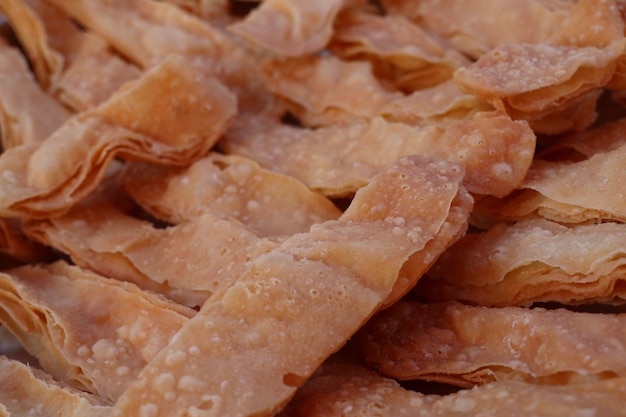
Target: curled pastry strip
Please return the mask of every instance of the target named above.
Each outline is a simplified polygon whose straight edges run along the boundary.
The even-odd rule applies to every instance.
[[[167,164],[184,165],[205,155],[230,123],[236,112],[235,98],[220,82],[211,78],[204,80],[194,67],[175,57],[171,57],[117,93],[104,103],[92,110],[81,113],[70,119],[39,145],[26,145],[10,149],[0,157],[0,185],[3,191],[0,197],[0,214],[7,217],[45,217],[62,214],[95,189],[114,158],[131,159]]]
[[[336,21],[333,37],[328,47],[334,54],[348,60],[367,60],[371,62],[377,76],[389,81],[397,88],[407,93],[431,87],[451,79],[453,73],[457,68],[469,65],[470,61],[455,49],[436,39],[421,27],[402,15],[388,15],[382,16],[356,9],[350,9],[340,13]]]
[[[463,231],[473,201],[461,184],[463,173],[457,164],[413,155],[404,159],[375,178],[357,193],[351,205],[339,219],[313,226],[309,232],[291,236],[275,249],[254,259],[233,285],[210,298],[202,307],[199,313],[182,328],[173,341],[154,358],[115,406],[114,416],[136,416],[143,410],[151,410],[156,415],[173,415],[177,413],[255,416],[269,416],[277,412],[322,362],[327,357],[341,347],[347,340],[388,298],[396,286],[399,273],[405,263],[418,254],[424,258],[436,258],[445,240],[457,237],[458,233],[439,235],[444,225]],[[163,374],[172,374],[177,384],[169,402],[156,382]],[[424,271],[416,271],[412,279],[401,292],[405,293]],[[441,245],[428,245],[441,239]],[[140,405],[134,398],[144,398]]]
[[[275,101],[265,90],[259,77],[249,75],[258,72],[259,59],[221,30],[212,26],[174,5],[163,1],[143,0],[116,0],[112,1],[90,0],[48,0],[83,26],[104,39],[122,56],[144,70],[152,68],[164,59],[172,55],[184,57],[188,64],[193,64],[207,76],[218,78],[237,94],[239,110],[251,109],[255,112],[262,111],[274,111]]]
[[[310,54],[322,50],[330,39],[333,32],[333,23],[337,14],[345,2],[344,0],[329,0],[321,2],[313,2],[306,0],[265,0],[244,19],[229,26],[229,30],[249,42],[279,55],[298,56]]]
[[[478,58],[490,50],[504,43],[541,43],[549,40],[562,25],[572,8],[574,1],[531,0],[521,2],[514,0],[480,0],[469,3],[463,0],[382,0],[381,2],[389,14],[405,16],[422,25],[427,29],[445,39],[463,53],[473,58]],[[527,22],[534,22],[530,26]]]
[[[233,217],[262,236],[273,236],[288,235],[307,231],[312,224],[337,218],[342,213],[331,201],[319,193],[312,191],[296,179],[263,168],[253,160],[235,155],[212,153],[185,168],[161,166],[150,164],[128,164],[122,177],[123,186],[137,203],[158,219],[175,224],[190,220],[208,212],[220,217]]]
[[[0,323],[14,334],[29,353],[37,358],[43,369],[57,379],[95,394],[109,402],[114,401],[136,377],[139,371],[168,343],[171,338],[195,312],[177,304],[167,301],[163,297],[143,291],[131,284],[105,278],[89,271],[59,261],[49,265],[19,267],[0,274]],[[128,317],[134,317],[130,323]]]
[[[608,304],[621,304],[626,302],[623,271],[625,267],[626,225],[618,223],[588,224],[568,227],[542,219],[531,219],[518,222],[512,225],[497,224],[485,232],[466,235],[446,252],[419,283],[416,292],[430,301],[456,300],[489,306],[530,305],[535,302],[558,302],[564,304],[578,304],[598,302]]]
[[[23,363],[0,356],[0,403],[4,408],[0,407],[0,416],[16,416],[33,414],[33,411],[60,417],[108,417],[110,412],[110,407],[95,396],[76,389],[69,385],[58,382],[49,375],[39,369],[31,367]]]
[[[494,308],[469,306],[454,302],[420,304],[416,302],[401,301],[378,315],[365,325],[360,335],[360,343],[366,362],[387,376],[402,380],[419,379],[444,382],[466,387],[496,381],[513,380],[545,385],[565,385],[626,376],[626,368],[623,359],[626,348],[626,334],[615,330],[623,327],[626,321],[626,314],[616,315],[575,312],[563,309],[549,310],[541,308],[527,309],[519,307]]]
[[[500,45],[481,56],[474,64],[456,71],[454,76],[461,89],[473,93],[489,102],[499,109],[507,111],[513,118],[527,120],[537,133],[555,134],[564,132],[558,126],[568,129],[567,123],[558,123],[554,126],[542,119],[559,116],[570,117],[573,112],[586,121],[586,125],[576,124],[568,127],[587,128],[595,119],[594,100],[580,100],[605,85],[612,79],[619,61],[623,60],[626,41],[624,37],[624,24],[615,1],[601,2],[586,0],[578,2],[566,19],[564,26],[545,43],[509,43]],[[564,107],[569,107],[569,114],[563,114]]]
[[[617,378],[568,386],[544,386],[516,381],[501,381],[446,395],[427,395],[403,388],[397,381],[385,377],[363,366],[331,363],[322,366],[311,379],[299,391],[294,398],[278,416],[283,417],[342,417],[348,414],[363,417],[377,417],[383,415],[402,417],[470,417],[478,415],[533,415],[539,417],[558,417],[566,415],[576,415],[581,409],[601,415],[620,415],[622,399],[626,392],[626,378]]]
[[[0,137],[2,149],[6,150],[17,146],[38,144],[42,142],[59,127],[70,118],[71,113],[58,102],[39,87],[28,68],[28,64],[17,49],[4,45],[0,40]]]
[[[244,269],[249,260],[273,248],[277,243],[272,240],[263,239],[240,223],[229,218],[221,218],[209,212],[181,224],[166,228],[156,228],[152,223],[133,217],[106,203],[96,201],[92,204],[77,206],[64,216],[31,222],[25,225],[25,232],[33,239],[69,255],[75,263],[109,277],[132,282],[144,289],[158,292],[188,307],[198,307],[215,292],[229,286]]]
[[[594,145],[585,149],[579,146],[580,152],[591,152],[591,157],[574,162],[550,161],[535,159],[518,191],[502,199],[486,198],[477,203],[477,213],[489,218],[507,221],[539,216],[551,220],[568,224],[594,222],[599,220],[626,221],[626,208],[623,203],[624,199],[623,193],[614,190],[620,190],[624,181],[625,172],[623,168],[626,160],[626,145],[606,142],[606,151],[593,150]],[[574,192],[574,187],[583,187],[585,192]],[[570,148],[575,153],[575,148]]]
[[[383,85],[375,76],[372,70],[372,64],[366,61],[344,61],[333,55],[324,56],[308,56],[296,58],[285,58],[266,61],[262,68],[262,75],[267,89],[282,100],[287,108],[304,126],[326,126],[334,124],[346,124],[356,120],[374,117],[387,102],[400,99],[404,95]]]
[[[268,118],[240,117],[226,133],[225,137],[220,143],[227,152],[241,155],[257,160],[261,166],[298,178],[310,187],[332,197],[350,196],[374,176],[403,156],[414,154],[424,154],[451,160],[464,166],[466,171],[465,184],[469,191],[476,194],[502,196],[507,195],[522,182],[532,161],[536,137],[525,121],[512,121],[506,114],[499,112],[478,112],[469,119],[446,119],[441,122],[415,126],[391,122],[379,117],[342,126],[332,126],[315,129],[299,128],[277,122]]]
[[[139,70],[112,52],[108,43],[94,33],[82,30],[61,10],[45,1],[39,0],[6,0],[0,6],[0,10],[8,19],[33,67],[34,72],[43,89],[48,92],[75,111],[86,110],[104,101],[125,83],[138,77]]]
[[[472,94],[461,92],[454,80],[448,80],[433,87],[422,89],[390,101],[384,104],[378,111],[377,115],[393,122],[399,122],[411,125],[424,125],[431,122],[437,123],[449,118],[460,119],[469,119],[477,113],[495,110],[492,106]]]

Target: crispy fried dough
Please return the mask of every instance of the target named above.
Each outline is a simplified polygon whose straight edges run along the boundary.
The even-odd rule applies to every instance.
[[[624,326],[626,315],[583,313],[562,309],[548,310],[541,308],[528,309],[519,307],[492,308],[469,306],[455,302],[422,304],[408,301],[401,301],[378,315],[367,324],[360,335],[361,346],[366,362],[379,370],[382,374],[402,380],[419,379],[444,382],[467,387],[488,382],[513,380],[546,385],[567,385],[625,376],[626,370],[623,358],[626,347],[626,337],[623,332],[614,331]]]
[[[503,44],[485,53],[474,64],[456,71],[454,77],[462,90],[471,92],[491,103],[498,109],[505,110],[514,118],[527,120],[536,132],[551,134],[564,132],[550,122],[555,119],[566,128],[568,124],[563,122],[574,113],[580,120],[574,127],[579,130],[588,127],[595,119],[595,107],[587,94],[607,84],[612,78],[619,62],[623,59],[626,42],[624,35],[624,25],[619,10],[614,1],[602,1],[585,0],[577,3],[561,28],[546,43],[509,43]],[[569,114],[564,114],[563,107],[569,107]],[[588,124],[582,125],[581,120]]]
[[[73,117],[39,145],[25,145],[11,149],[0,156],[0,182],[3,192],[0,196],[0,213],[7,217],[39,218],[62,214],[95,189],[102,178],[107,167],[115,157],[167,164],[185,165],[205,155],[230,123],[236,112],[234,96],[216,79],[202,79],[194,67],[172,56],[96,108]]]
[[[601,220],[614,220],[624,222],[626,218],[626,209],[622,188],[626,155],[626,145],[619,145],[614,142],[607,142],[606,152],[596,151],[588,158],[575,162],[534,160],[525,179],[520,186],[518,191],[502,199],[485,198],[477,204],[477,211],[491,218],[510,221],[539,216],[551,220],[564,223],[578,223],[595,222]],[[579,192],[582,188],[586,192]]]
[[[234,155],[212,154],[184,168],[169,167],[146,164],[129,164],[123,175],[123,186],[138,204],[157,218],[175,224],[191,220],[209,211],[219,217],[233,217],[263,236],[289,235],[307,231],[312,224],[338,218],[341,212],[333,203],[322,195],[312,191],[294,178],[264,169],[252,160]]]
[[[299,56],[314,53],[323,49],[329,40],[332,34],[334,20],[345,0],[328,0],[320,2],[312,2],[308,0],[265,0],[242,20],[229,26],[229,30],[249,42],[279,55],[292,56]]]
[[[0,5],[0,9],[5,15],[15,31],[33,67],[38,80],[44,89],[75,111],[81,111],[96,106],[108,98],[125,83],[139,77],[139,70],[126,62],[111,51],[108,44],[96,34],[80,30],[63,11],[43,0],[7,0]]]
[[[344,126],[333,126],[316,129],[307,129],[281,124],[268,118],[238,118],[220,143],[227,152],[242,155],[256,160],[264,167],[298,178],[310,187],[332,197],[349,196],[366,183],[374,176],[403,156],[413,154],[426,154],[448,159],[463,165],[466,171],[465,183],[471,193],[503,196],[515,189],[525,176],[533,156],[535,145],[535,136],[526,123],[513,121],[506,115],[500,112],[481,112],[466,120],[446,119],[440,122],[416,126],[390,122],[378,117]]]
[[[626,302],[626,296],[623,273],[626,268],[624,252],[626,245],[626,224],[617,223],[591,224],[568,227],[542,219],[519,221],[513,225],[497,224],[485,232],[467,235],[447,251],[429,271],[427,276],[420,281],[416,290],[421,296],[431,301],[456,300],[487,306],[530,305],[535,302],[556,302],[565,304],[601,303],[608,304],[620,304]]]
[[[264,65],[262,74],[269,91],[283,100],[286,106],[304,126],[320,126],[336,124],[345,124],[355,120],[365,119],[375,116],[383,105],[402,96],[400,92],[385,87],[373,74],[371,64],[366,61],[344,61],[334,56],[308,56],[300,58],[268,60]]]
[[[429,88],[422,89],[388,102],[380,108],[377,115],[393,122],[400,122],[411,125],[423,125],[433,122],[439,122],[448,118],[463,119],[469,119],[479,112],[495,110],[491,105],[471,94],[461,92],[453,79]]]
[[[176,55],[183,57],[187,64],[193,64],[207,76],[218,78],[237,94],[239,110],[275,112],[276,102],[265,90],[259,77],[249,75],[257,72],[259,64],[256,57],[220,30],[207,24],[200,19],[185,12],[176,6],[163,2],[148,0],[119,0],[103,2],[99,0],[47,0],[74,18],[82,25],[102,37],[125,58],[144,69],[150,69],[169,56]]]
[[[340,219],[314,226],[309,233],[296,235],[286,240],[276,249],[253,260],[234,285],[211,298],[177,335],[174,341],[155,358],[115,406],[117,416],[134,415],[149,409],[157,416],[176,413],[262,416],[276,413],[323,360],[340,347],[385,300],[394,286],[400,269],[410,256],[424,249],[425,245],[438,238],[439,231],[446,222],[453,200],[466,214],[471,206],[471,198],[461,186],[462,171],[456,164],[419,157],[403,159],[359,191],[351,205]],[[164,374],[172,374],[177,384],[170,402],[154,379]],[[138,397],[144,398],[141,404],[133,399]]]
[[[278,417],[341,417],[348,416],[371,417],[390,416],[405,417],[472,417],[480,415],[530,415],[538,417],[551,417],[572,416],[585,413],[607,416],[623,415],[622,399],[626,392],[626,378],[620,378],[563,387],[549,387],[515,381],[496,382],[444,396],[423,394],[402,388],[398,383],[364,367],[339,364],[325,364],[303,387]]]
[[[35,81],[24,58],[17,49],[4,45],[0,40],[0,137],[2,148],[6,150],[17,146],[37,144],[41,143],[55,130],[70,118],[71,113],[52,97],[44,92]]]
[[[469,2],[461,0],[381,0],[382,4],[389,13],[406,16],[423,25],[429,30],[446,39],[459,50],[473,58],[477,58],[499,45],[506,43],[539,43],[547,41],[561,26],[575,2],[567,0],[532,0],[528,1],[506,0],[486,0]]]
[[[245,269],[249,260],[277,246],[275,241],[263,239],[235,220],[220,217],[208,212],[179,225],[163,229],[157,229],[149,222],[128,215],[111,205],[97,200],[93,204],[77,206],[66,215],[50,219],[31,222],[25,225],[25,232],[32,238],[69,255],[75,263],[104,275],[124,281],[130,281],[145,289],[160,293],[184,305],[198,307],[215,292],[230,286]]]
[[[111,409],[97,397],[78,390],[71,386],[54,380],[51,376],[40,370],[17,361],[0,356],[0,404],[5,405],[6,416],[13,417],[37,413],[41,415],[52,415],[60,417],[108,417]],[[0,416],[2,412],[0,407]]]
[[[379,77],[390,81],[399,89],[408,93],[437,85],[450,79],[457,68],[468,65],[470,61],[454,49],[433,37],[427,32],[404,16],[394,15],[381,16],[356,9],[349,9],[339,14],[335,24],[335,30],[328,49],[336,55],[349,60],[367,60],[372,62],[375,74]]]
[[[167,301],[163,297],[143,291],[131,284],[109,279],[60,261],[50,265],[20,267],[0,274],[0,320],[20,341],[27,351],[38,359],[43,369],[59,380],[93,393],[110,402],[115,400],[136,377],[139,371],[168,343],[171,338],[196,311]]]

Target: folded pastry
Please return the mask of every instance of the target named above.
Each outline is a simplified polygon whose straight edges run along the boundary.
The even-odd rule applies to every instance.
[[[41,143],[54,131],[70,118],[71,113],[60,103],[41,89],[33,77],[23,56],[18,49],[5,45],[0,40],[0,137],[2,149],[6,150],[21,145],[35,145]]]
[[[583,410],[591,414],[613,416],[622,415],[621,403],[626,390],[626,378],[616,378],[595,382],[577,384],[569,386],[543,386],[515,381],[494,382],[483,386],[463,390],[447,395],[428,395],[405,389],[396,382],[362,366],[339,364],[325,364],[316,373],[298,392],[295,397],[278,416],[283,417],[327,417],[352,415],[366,417],[393,416],[404,417],[471,417],[479,415],[531,415],[539,417],[558,417],[578,414]]]
[[[577,3],[559,30],[547,43],[509,43],[500,45],[484,54],[473,65],[455,71],[455,78],[462,90],[473,93],[489,102],[497,108],[508,112],[515,119],[528,120],[536,132],[551,134],[561,133],[557,126],[546,123],[534,123],[547,117],[554,118],[556,114],[571,117],[573,103],[580,103],[575,112],[580,114],[581,109],[593,110],[589,117],[582,117],[589,122],[586,126],[576,126],[577,130],[585,128],[595,120],[594,107],[580,98],[607,84],[611,80],[619,62],[622,58],[626,41],[624,37],[624,24],[617,6],[614,1],[601,2],[587,0]],[[563,106],[570,107],[569,114],[562,114]]]
[[[403,283],[402,292],[396,285],[404,264],[415,256],[422,258],[436,258],[441,247],[449,245],[464,230],[472,200],[462,185],[462,169],[453,163],[421,157],[407,157],[376,177],[357,193],[351,205],[339,219],[313,226],[309,232],[292,236],[275,249],[253,260],[233,285],[210,298],[195,316],[182,328],[173,341],[154,358],[116,404],[114,412],[121,417],[150,412],[156,415],[197,414],[260,416],[275,414],[324,360],[343,345],[348,339],[386,300],[394,290],[404,294],[423,272],[411,267],[412,279]],[[164,388],[157,381],[161,375],[172,375],[174,383]],[[441,245],[431,243],[441,240]]]
[[[347,60],[367,60],[372,62],[375,74],[379,77],[389,81],[400,90],[408,93],[430,87],[451,79],[453,73],[457,68],[468,65],[470,61],[455,49],[435,38],[422,28],[403,15],[387,15],[383,16],[357,9],[349,9],[339,14],[329,48],[333,53]]]
[[[208,212],[220,217],[233,217],[262,236],[288,235],[307,231],[312,224],[337,218],[342,213],[331,201],[319,193],[312,191],[294,178],[264,169],[253,160],[233,155],[213,153],[184,168],[135,163],[128,164],[122,177],[124,187],[137,203],[158,219],[175,224],[190,220]]]
[[[626,225],[621,223],[588,224],[568,227],[542,219],[522,220],[512,225],[497,224],[485,232],[466,235],[443,255],[419,283],[416,292],[425,299],[433,301],[457,300],[485,306],[530,305],[536,302],[557,302],[563,304],[582,304],[601,303],[606,305],[626,303],[626,293],[623,288],[625,266],[623,253],[626,246]]]
[[[573,6],[574,1],[534,0],[527,1],[505,0],[484,0],[469,2],[462,0],[382,0],[381,3],[389,14],[406,16],[445,39],[462,52],[473,58],[477,58],[499,45],[507,43],[541,43],[547,41],[562,25]]]
[[[275,112],[275,100],[264,88],[259,76],[249,76],[258,72],[259,65],[258,57],[218,28],[212,26],[174,5],[163,1],[141,0],[117,0],[104,2],[100,0],[46,0],[62,10],[90,31],[102,37],[120,55],[144,70],[150,69],[169,56],[176,55],[183,58],[188,64],[193,65],[206,76],[217,78],[227,85],[237,96],[237,103],[240,110],[259,112],[266,111]]]
[[[109,46],[104,40],[94,33],[82,30],[61,10],[43,0],[7,0],[0,5],[0,10],[8,19],[33,67],[38,80],[44,89],[73,110],[80,111],[96,106],[107,99],[125,83],[138,77],[140,73],[138,69],[111,51]]]
[[[477,213],[492,219],[508,221],[538,216],[562,223],[583,223],[610,220],[622,222],[626,220],[626,209],[622,193],[614,190],[620,190],[625,180],[623,167],[626,160],[626,144],[619,145],[614,142],[606,141],[602,146],[606,145],[607,150],[603,152],[590,150],[578,152],[591,152],[591,156],[574,162],[557,160],[552,161],[535,158],[526,177],[519,187],[519,190],[502,199],[486,197],[477,204]]]
[[[601,124],[597,127],[591,128],[581,132],[575,132],[562,135],[542,150],[537,155],[537,159],[555,162],[579,162],[600,153],[610,152],[619,148],[626,144],[626,118],[619,118],[615,120]]]
[[[39,145],[25,145],[10,149],[0,156],[0,185],[4,191],[0,199],[0,216],[25,218],[46,217],[63,213],[95,189],[114,158],[131,159],[166,164],[185,165],[207,154],[235,115],[235,97],[216,79],[203,79],[196,69],[179,58],[171,57],[94,109],[81,113],[70,119]]]
[[[23,363],[0,356],[0,409],[0,416],[14,417],[37,414],[42,415],[52,415],[60,417],[108,417],[110,412],[110,407],[96,396],[78,390],[69,385],[58,382],[49,375],[39,369],[33,368]]]
[[[166,0],[166,2],[177,6],[190,14],[197,16],[212,25],[222,28],[233,22],[241,19],[241,16],[235,10],[235,5],[239,5],[241,4],[220,0],[212,0],[208,1],[204,0]]]
[[[244,19],[229,26],[229,30],[249,42],[279,55],[298,56],[314,53],[323,49],[331,37],[333,30],[333,23],[337,14],[342,7],[344,3],[351,3],[341,0],[329,0],[322,2],[313,2],[305,0],[266,0],[249,14]]]
[[[220,217],[208,212],[176,226],[165,228],[156,228],[151,222],[136,218],[105,202],[97,201],[77,206],[65,215],[49,219],[31,222],[25,226],[25,232],[33,239],[69,255],[75,263],[109,277],[132,282],[145,289],[157,292],[189,307],[198,307],[215,292],[230,286],[246,267],[246,262],[278,245],[276,241],[263,239],[236,220]]]
[[[139,371],[164,347],[195,311],[171,302],[158,295],[143,291],[131,284],[107,278],[61,261],[48,265],[19,267],[0,274],[0,321],[21,343],[30,354],[37,358],[43,369],[56,379],[97,395],[110,403],[115,400],[137,376]]]
[[[429,123],[422,126],[411,126],[401,123],[389,122],[380,117],[352,123],[344,126],[332,126],[315,129],[300,128],[280,123],[268,118],[258,117],[239,117],[220,142],[225,151],[255,159],[261,166],[298,178],[314,190],[318,190],[331,197],[350,196],[374,176],[403,156],[414,154],[425,154],[448,159],[464,166],[466,173],[465,184],[470,192],[484,195],[505,196],[517,187],[525,177],[533,157],[536,139],[534,134],[525,122],[515,122],[502,112],[478,112],[469,119],[446,119],[438,123]]]
[[[269,60],[263,64],[262,73],[267,89],[282,100],[289,111],[305,126],[324,126],[336,124],[346,124],[356,120],[366,119],[377,115],[381,107],[390,101],[398,99],[403,96],[400,92],[386,86],[375,77],[371,63],[366,61],[345,61],[333,55],[310,56]]]
[[[626,376],[626,368],[623,358],[626,347],[626,334],[615,330],[624,327],[626,315],[573,312],[565,309],[548,310],[541,308],[528,309],[519,307],[494,308],[470,306],[454,302],[421,304],[416,302],[401,301],[379,314],[366,324],[359,336],[365,361],[384,375],[401,380],[419,379],[444,382],[466,387],[496,381],[518,381],[546,385],[567,385]]]
[[[495,110],[492,106],[472,94],[461,92],[454,80],[449,80],[432,87],[419,90],[405,96],[389,101],[380,108],[377,115],[382,117],[391,122],[399,122],[411,125],[423,125],[434,122],[439,122],[448,118],[461,119],[469,119],[477,113]]]

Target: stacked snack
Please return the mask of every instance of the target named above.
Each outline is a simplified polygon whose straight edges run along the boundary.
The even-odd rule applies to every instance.
[[[622,174],[625,123],[620,106],[626,86],[625,6],[617,0],[445,1],[424,0],[344,1],[267,0],[262,2],[170,0],[5,0],[0,9],[8,23],[0,43],[0,250],[6,259],[0,272],[0,338],[14,337],[25,353],[0,357],[0,416],[46,413],[61,416],[301,416],[578,415],[623,416],[626,391],[624,291],[625,204]]]

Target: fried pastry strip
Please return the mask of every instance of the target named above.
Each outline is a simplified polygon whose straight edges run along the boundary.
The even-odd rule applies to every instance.
[[[54,380],[51,376],[40,370],[29,366],[17,361],[0,356],[0,416],[14,417],[32,415],[47,415],[61,417],[108,417],[111,409],[97,397],[78,390]],[[2,414],[4,405],[6,414]]]
[[[443,396],[422,394],[402,388],[398,383],[364,367],[353,365],[335,364],[325,365],[299,390],[294,398],[278,416],[283,417],[343,417],[348,416],[371,417],[389,416],[406,417],[456,417],[529,415],[540,417],[576,416],[586,412],[591,415],[614,416],[623,416],[623,398],[626,393],[626,378],[615,378],[602,381],[563,386],[543,386],[515,381],[496,382]]]
[[[38,79],[43,88],[66,105],[76,111],[81,111],[95,106],[106,100],[125,83],[138,77],[140,73],[137,68],[129,64],[113,53],[106,42],[96,34],[80,30],[63,11],[43,0],[6,0],[0,6],[0,10],[8,18],[33,66]]]
[[[335,24],[335,30],[329,48],[336,55],[349,60],[367,60],[371,62],[377,76],[390,81],[399,89],[408,93],[437,85],[450,79],[457,68],[468,65],[470,61],[454,49],[436,40],[423,29],[404,16],[394,15],[381,16],[360,10],[350,9],[339,14]]]
[[[377,80],[372,72],[372,65],[366,61],[344,61],[337,57],[331,56],[309,56],[297,58],[271,60],[264,63],[262,74],[268,90],[281,99],[285,105],[298,119],[304,126],[320,126],[336,124],[345,124],[355,120],[369,118],[375,116],[383,105],[402,96],[400,92],[391,90],[385,87]]]
[[[625,42],[617,41],[605,48],[558,46],[547,44],[506,44],[485,54],[475,64],[455,71],[455,78],[462,90],[470,92],[489,102],[497,108],[508,111],[517,118],[526,118],[532,121],[538,119],[537,114],[544,116],[584,94],[606,84],[613,74],[617,60],[623,52]],[[549,131],[550,135],[559,132]]]
[[[181,55],[189,64],[193,64],[207,76],[219,78],[238,96],[238,108],[242,111],[260,112],[265,111],[272,113],[276,111],[276,101],[265,89],[259,77],[249,75],[258,72],[259,65],[257,58],[222,31],[210,25],[198,18],[167,2],[148,0],[117,0],[104,2],[100,0],[46,0],[55,5],[77,20],[82,25],[101,36],[124,57],[144,69],[150,69],[164,59],[171,55]]]
[[[297,178],[314,190],[318,190],[329,196],[348,196],[365,184],[374,176],[403,156],[413,154],[426,154],[448,159],[464,165],[466,172],[465,183],[469,191],[477,194],[506,195],[519,185],[525,176],[530,165],[535,147],[535,136],[526,123],[513,121],[505,114],[498,112],[480,112],[468,120],[445,120],[438,124],[433,123],[418,127],[389,122],[379,117],[343,126],[332,126],[315,129],[304,129],[278,123],[266,118],[239,117],[227,132],[225,138],[220,143],[227,152],[242,155],[256,160],[262,166]]]
[[[579,162],[589,158],[596,154],[613,151],[621,147],[626,144],[626,118],[622,118],[617,120],[603,124],[598,127],[579,132],[562,135],[548,147],[544,149],[535,156],[539,159],[557,162]]]
[[[143,291],[131,284],[105,278],[74,266],[59,261],[50,265],[19,267],[0,274],[0,320],[20,341],[27,351],[38,359],[43,369],[59,380],[93,393],[110,402],[115,400],[137,376],[138,372],[169,342],[171,338],[196,311],[168,301],[162,297]]]
[[[331,37],[333,30],[333,23],[337,14],[343,5],[344,0],[328,0],[321,2],[313,2],[306,0],[264,0],[260,5],[247,15],[245,19],[228,26],[229,30],[249,42],[279,55],[292,56],[301,56],[317,52],[323,49]]]
[[[461,92],[453,79],[430,88],[426,88],[398,98],[388,102],[381,107],[377,115],[382,117],[391,122],[398,122],[418,126],[433,122],[440,122],[448,118],[463,119],[469,119],[477,113],[494,110],[492,106],[472,94]]]
[[[118,0],[107,2],[95,0],[47,0],[74,18],[83,25],[106,39],[124,56],[143,68],[152,67],[169,54],[192,55],[201,55],[226,54],[228,47],[235,44],[220,32],[171,4],[146,0]],[[119,24],[123,21],[124,25]]]
[[[547,41],[561,26],[575,2],[567,0],[532,0],[528,1],[504,0],[484,0],[468,2],[463,0],[382,0],[381,2],[389,14],[408,17],[447,40],[459,50],[473,58],[477,58],[499,45],[506,43],[541,43]]]
[[[158,230],[150,222],[138,219],[122,212],[110,204],[97,201],[89,205],[79,205],[64,216],[28,223],[25,227],[26,233],[35,240],[53,247],[70,256],[75,263],[109,277],[132,282],[145,289],[157,292],[189,307],[198,307],[215,292],[230,285],[245,269],[246,262],[274,247],[276,242],[263,239],[236,221],[219,217],[208,212],[180,225]]]
[[[526,43],[515,43],[503,44],[481,56],[474,64],[458,70],[454,76],[461,89],[473,93],[489,102],[499,109],[508,111],[514,119],[524,119],[529,121],[536,132],[550,134],[561,133],[558,127],[541,120],[547,117],[555,118],[555,114],[570,118],[573,109],[578,113],[595,109],[588,100],[579,100],[586,95],[607,84],[613,76],[618,62],[623,56],[626,43],[624,36],[624,25],[619,10],[614,1],[602,1],[585,0],[578,3],[559,32],[554,34],[549,42],[536,44]],[[590,124],[595,118],[595,111],[582,118]],[[564,106],[570,107],[568,114],[561,114]],[[576,125],[576,129],[589,126]]]
[[[38,144],[42,142],[55,130],[71,117],[71,113],[52,97],[44,92],[35,81],[21,53],[17,49],[5,45],[0,40],[0,137],[2,149],[6,150],[17,146],[24,145]]]
[[[10,217],[46,217],[64,213],[74,204],[84,198],[96,187],[113,158],[134,159],[158,163],[184,165],[205,155],[217,140],[235,115],[235,97],[216,79],[203,79],[199,73],[180,59],[172,57],[150,71],[95,109],[80,114],[72,118],[57,130],[40,145],[21,146],[11,149],[0,156],[0,185],[3,190],[0,200],[0,214]]]
[[[477,203],[477,212],[494,219],[507,220],[518,220],[523,218],[540,216],[547,219],[563,223],[577,223],[594,222],[598,220],[609,220],[626,221],[626,209],[622,190],[625,179],[624,165],[626,160],[626,145],[617,145],[613,143],[608,146],[609,150],[605,152],[596,152],[588,158],[577,162],[547,161],[535,158],[526,178],[519,187],[520,191],[501,199],[486,198]],[[584,188],[584,192],[578,191]]]
[[[209,211],[219,217],[233,217],[262,236],[288,235],[307,231],[312,224],[338,218],[341,212],[332,202],[322,195],[312,191],[295,179],[260,167],[255,161],[234,155],[212,154],[184,168],[166,167],[147,164],[129,164],[123,175],[122,181],[124,187],[138,204],[157,218],[175,224],[191,220]]]
[[[420,281],[416,290],[420,295],[430,301],[457,300],[485,306],[529,305],[535,302],[558,302],[564,304],[600,303],[609,304],[626,302],[624,283],[626,236],[626,225],[615,223],[593,224],[568,227],[542,219],[519,221],[513,225],[497,224],[485,232],[467,235],[448,250]]]
[[[575,312],[563,309],[549,310],[541,308],[527,309],[519,307],[494,308],[469,306],[454,302],[421,304],[416,302],[400,301],[375,317],[364,327],[360,337],[361,348],[366,362],[387,376],[401,380],[420,379],[444,382],[466,387],[496,381],[514,380],[547,385],[565,385],[626,376],[626,366],[623,359],[626,348],[626,333],[615,330],[623,328],[626,322],[626,314],[616,315]]]
[[[404,158],[357,193],[352,203],[340,219],[313,226],[309,233],[293,235],[274,250],[253,260],[234,285],[211,298],[194,318],[187,323],[172,342],[144,370],[140,377],[116,404],[114,414],[119,417],[151,412],[156,417],[176,414],[262,416],[275,414],[324,360],[341,346],[382,304],[394,288],[403,265],[413,256],[419,254],[428,244],[440,239],[440,231],[445,223],[457,231],[465,229],[464,221],[471,207],[471,198],[461,185],[463,171],[455,164],[416,156]],[[162,374],[173,374],[177,385],[171,401],[167,401],[161,388],[153,382]],[[412,277],[414,283],[424,270]],[[447,231],[442,241],[452,237]]]

